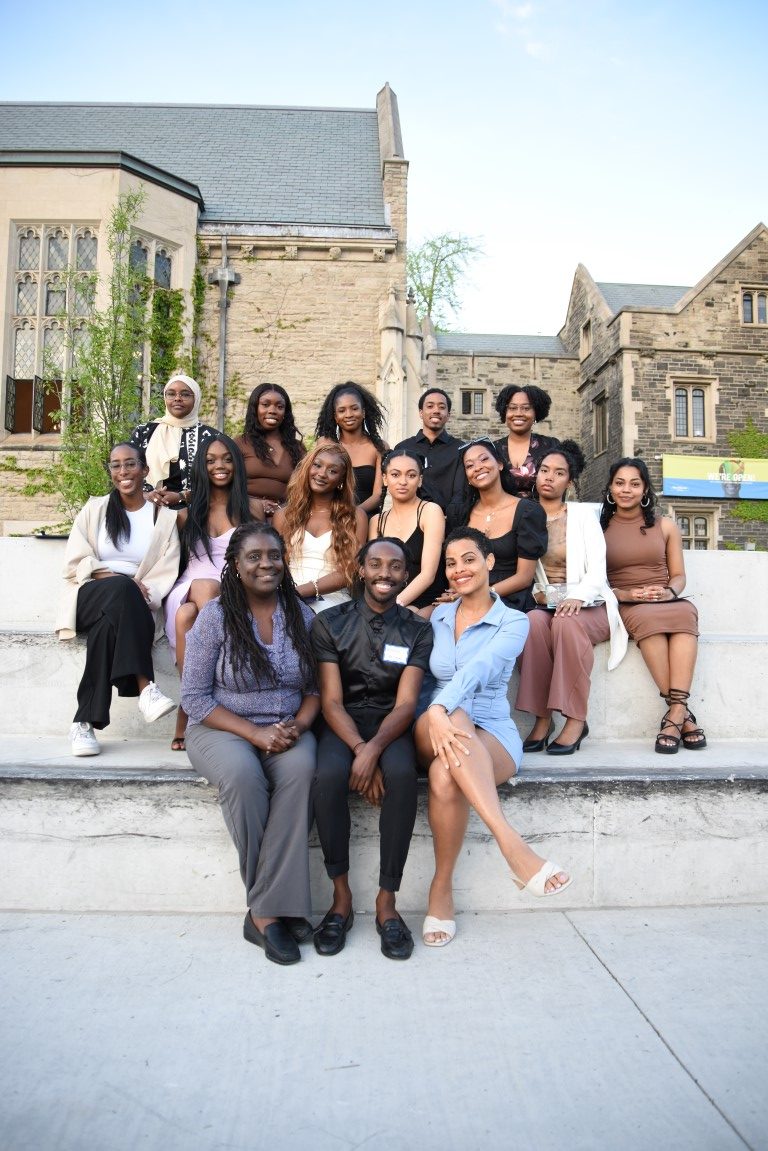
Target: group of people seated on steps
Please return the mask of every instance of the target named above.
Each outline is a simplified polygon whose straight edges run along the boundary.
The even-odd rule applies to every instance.
[[[354,922],[350,869],[350,791],[380,808],[380,869],[375,921],[384,956],[402,961],[412,955],[413,936],[395,907],[416,818],[418,773],[426,773],[435,865],[421,937],[428,947],[445,947],[456,935],[453,880],[471,809],[485,822],[520,890],[545,899],[563,892],[573,880],[564,867],[533,852],[505,817],[496,788],[516,774],[524,754],[574,755],[589,733],[587,714],[595,644],[609,642],[608,669],[613,669],[634,639],[666,705],[654,746],[660,755],[706,748],[706,737],[688,705],[697,652],[697,609],[686,599],[682,541],[674,521],[659,515],[650,476],[642,459],[623,458],[612,463],[599,514],[573,498],[585,460],[577,444],[537,434],[535,424],[549,415],[550,397],[535,385],[506,387],[496,401],[507,434],[464,442],[446,432],[452,401],[440,388],[420,396],[421,431],[391,449],[383,440],[384,412],[371,392],[354,382],[335,386],[322,404],[310,450],[295,425],[290,398],[279,385],[261,383],[250,396],[243,435],[234,440],[199,420],[200,388],[190,377],[176,373],[164,389],[165,412],[113,447],[107,465],[112,491],[89,501],[76,518],[67,546],[58,636],[86,636],[86,656],[70,738],[74,756],[99,754],[96,732],[109,724],[112,689],[135,698],[148,724],[176,710],[173,751],[186,751],[194,768],[217,788],[224,819],[237,849],[247,904],[243,935],[281,965],[299,961],[299,944],[312,939],[320,956],[338,955]],[[333,889],[331,906],[319,925],[311,925],[308,834],[314,822]],[[181,677],[181,705],[163,693],[154,680],[152,646],[163,625]],[[520,671],[515,706],[534,718],[524,741],[512,719],[507,689],[515,665]],[[555,739],[555,713],[565,720]]]

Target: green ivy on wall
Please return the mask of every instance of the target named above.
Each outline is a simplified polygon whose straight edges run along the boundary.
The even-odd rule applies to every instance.
[[[728,438],[730,445],[737,456],[746,459],[768,459],[768,434],[761,432],[750,416],[743,429],[730,432]],[[734,504],[729,510],[734,518],[742,521],[768,523],[768,500],[745,500]]]

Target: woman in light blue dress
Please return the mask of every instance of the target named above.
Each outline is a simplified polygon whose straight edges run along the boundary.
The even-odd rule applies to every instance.
[[[444,946],[454,937],[453,874],[466,831],[471,806],[493,834],[519,888],[539,897],[558,894],[571,883],[571,877],[557,864],[540,858],[508,823],[501,808],[496,787],[514,776],[522,755],[522,740],[512,719],[507,695],[508,681],[530,628],[525,614],[506,606],[491,589],[489,575],[495,561],[487,537],[475,528],[458,527],[448,535],[445,548],[446,578],[456,600],[438,605],[431,618],[434,635],[430,669],[437,682],[430,705],[417,722],[415,733],[418,757],[429,772],[429,818],[434,840],[435,868],[423,930],[424,942],[430,946]]]

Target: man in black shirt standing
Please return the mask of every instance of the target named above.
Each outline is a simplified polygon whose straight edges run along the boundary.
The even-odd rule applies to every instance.
[[[426,497],[438,503],[445,511],[452,498],[464,489],[464,473],[459,451],[464,441],[448,434],[445,430],[451,411],[451,400],[447,393],[439,388],[430,388],[420,396],[418,404],[422,425],[421,431],[397,444],[396,449],[410,449],[420,455],[424,462],[422,489]]]
[[[380,888],[376,900],[376,924],[383,954],[391,959],[408,960],[413,950],[413,937],[394,907],[415,824],[417,796],[416,756],[411,731],[416,704],[433,643],[431,624],[394,601],[407,582],[407,561],[402,542],[387,536],[367,542],[360,554],[363,595],[318,615],[312,626],[312,645],[317,659],[324,726],[318,742],[318,766],[313,789],[314,813],[327,871],[334,888],[333,905],[315,932],[314,945],[320,955],[335,955],[344,947],[346,935],[353,922],[352,894],[348,883],[350,824],[348,791],[355,791],[380,807]]]

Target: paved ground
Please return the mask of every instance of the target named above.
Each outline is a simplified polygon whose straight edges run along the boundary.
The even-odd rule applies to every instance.
[[[371,916],[359,916],[343,955],[322,961],[309,946],[298,966],[281,970],[242,940],[240,920],[222,916],[1,914],[0,1143],[4,1151],[230,1151],[270,1148],[279,1151],[433,1151],[578,1151],[586,1149],[725,1151],[768,1147],[768,980],[768,907],[460,915],[458,939],[443,951],[418,946],[411,962],[397,965],[381,957]]]

